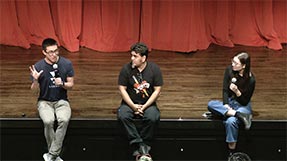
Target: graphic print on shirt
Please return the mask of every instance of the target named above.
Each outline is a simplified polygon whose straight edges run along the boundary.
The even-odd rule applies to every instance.
[[[148,95],[146,88],[147,90],[150,86],[150,84],[144,80],[140,81],[138,81],[138,79],[133,75],[132,77],[135,82],[134,85],[134,89],[138,95],[138,93],[141,93],[142,94],[142,98],[149,97],[149,93]]]
[[[49,88],[56,88],[60,86],[56,85],[55,84],[55,71],[51,71],[50,73],[52,77],[50,79],[52,83],[52,84],[49,85]]]

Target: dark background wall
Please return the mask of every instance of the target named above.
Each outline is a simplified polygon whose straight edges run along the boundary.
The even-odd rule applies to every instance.
[[[156,138],[153,145],[151,154],[155,160],[226,160],[226,149],[224,128],[221,121],[217,120],[213,121],[209,120],[186,120],[162,119],[160,123],[158,132],[156,134]],[[128,143],[123,132],[119,128],[118,121],[111,119],[73,119],[70,124],[68,132],[64,143],[64,147],[61,155],[66,161],[79,160],[134,160],[128,147]],[[27,119],[1,119],[1,160],[42,160],[42,154],[46,152],[46,146],[43,134],[43,126],[41,120],[37,119]],[[242,127],[239,134],[238,151],[248,154],[252,160],[278,160],[282,161],[286,160],[286,131],[287,121],[253,121],[252,127],[249,131],[245,131]]]

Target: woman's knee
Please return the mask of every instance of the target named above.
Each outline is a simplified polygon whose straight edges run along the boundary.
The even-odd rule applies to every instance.
[[[208,106],[207,107],[208,111],[209,111],[213,112],[214,110],[215,105],[219,103],[216,103],[219,101],[213,100],[212,100],[208,102]]]
[[[237,118],[235,117],[228,117],[226,121],[225,122],[226,126],[231,127],[235,127],[233,126],[237,127]]]
[[[208,108],[212,108],[220,103],[219,102],[218,100],[210,100],[208,103]]]

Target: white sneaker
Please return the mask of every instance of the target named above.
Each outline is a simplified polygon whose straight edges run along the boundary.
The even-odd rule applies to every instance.
[[[153,161],[152,158],[148,155],[144,155],[140,157],[138,161]]]
[[[56,161],[63,161],[62,157],[61,159],[59,155],[55,160]]]
[[[47,153],[43,154],[43,157],[45,161],[53,161],[52,155],[48,154],[50,153]]]

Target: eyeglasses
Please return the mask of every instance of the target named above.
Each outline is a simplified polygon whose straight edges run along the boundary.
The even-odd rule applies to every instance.
[[[56,50],[46,51],[45,52],[50,55],[54,54],[58,55],[59,53],[59,49],[54,49]]]

